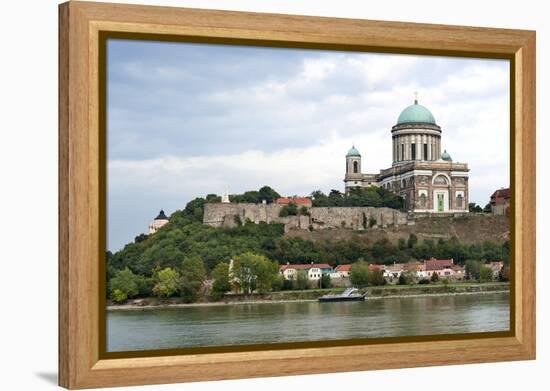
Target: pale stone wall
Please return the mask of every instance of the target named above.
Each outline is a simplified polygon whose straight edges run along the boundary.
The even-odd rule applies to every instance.
[[[148,234],[153,234],[156,232],[163,226],[169,222],[169,220],[154,220],[149,226]]]
[[[283,205],[274,204],[220,203],[207,203],[204,207],[203,224],[215,227],[234,227],[239,219],[243,223],[248,219],[257,224],[261,222],[275,222],[284,224],[286,233],[292,229],[310,229],[345,228],[359,230],[396,225],[404,225],[408,224],[407,214],[390,208],[358,207],[316,207],[308,208],[310,216],[298,216],[278,217]],[[371,227],[371,221],[375,223]]]

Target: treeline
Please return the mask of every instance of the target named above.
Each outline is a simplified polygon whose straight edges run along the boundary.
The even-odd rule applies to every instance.
[[[284,278],[279,273],[279,265],[264,256],[248,252],[234,257],[232,264],[221,262],[216,265],[211,272],[210,278],[213,283],[209,286],[205,285],[207,275],[202,259],[193,256],[183,259],[180,266],[160,268],[148,276],[136,274],[128,267],[113,272],[107,286],[107,294],[112,302],[121,303],[131,298],[155,296],[162,298],[178,296],[185,302],[195,302],[201,296],[208,296],[213,300],[219,300],[227,292],[231,290],[248,295],[254,292],[261,294],[284,288]]]
[[[351,188],[348,193],[343,193],[337,190],[332,189],[327,196],[321,190],[314,191],[311,195],[314,207],[341,207],[345,206],[352,207],[386,207],[396,209],[403,209],[405,200],[401,197],[382,187],[371,186],[367,188]]]

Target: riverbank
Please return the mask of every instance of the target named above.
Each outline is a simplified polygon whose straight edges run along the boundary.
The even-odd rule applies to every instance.
[[[143,309],[189,307],[216,306],[244,304],[317,301],[320,296],[330,293],[341,293],[344,288],[332,288],[330,289],[314,289],[298,291],[280,291],[262,295],[252,295],[226,294],[222,300],[213,302],[207,300],[194,303],[185,303],[180,297],[166,298],[162,299],[154,297],[131,300],[127,303],[118,305],[108,304],[107,310],[136,310]],[[390,285],[360,289],[361,293],[366,293],[367,299],[400,298],[406,297],[435,296],[467,295],[480,294],[504,293],[509,292],[509,283],[458,283],[446,285],[442,284],[424,285]]]

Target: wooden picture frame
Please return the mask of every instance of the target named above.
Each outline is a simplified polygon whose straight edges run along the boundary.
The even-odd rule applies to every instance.
[[[71,2],[59,5],[59,384],[69,389],[320,373],[533,359],[535,353],[535,31],[329,18],[83,2]],[[100,330],[104,248],[105,206],[104,187],[101,180],[105,162],[101,124],[105,115],[100,98],[104,92],[98,64],[102,55],[100,37],[105,31],[114,34],[153,34],[160,40],[185,40],[197,42],[222,42],[266,46],[337,49],[381,52],[509,59],[511,63],[511,110],[512,222],[511,238],[514,260],[511,270],[511,333],[494,336],[414,339],[372,343],[259,349],[255,351],[222,351],[175,355],[150,355],[145,357],[103,356],[100,346],[104,339]]]

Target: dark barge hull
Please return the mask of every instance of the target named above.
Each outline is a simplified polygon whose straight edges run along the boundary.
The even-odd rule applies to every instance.
[[[333,302],[352,301],[364,301],[366,297],[361,296],[347,297],[340,297],[336,296],[334,297],[322,297],[318,298],[319,302]]]

